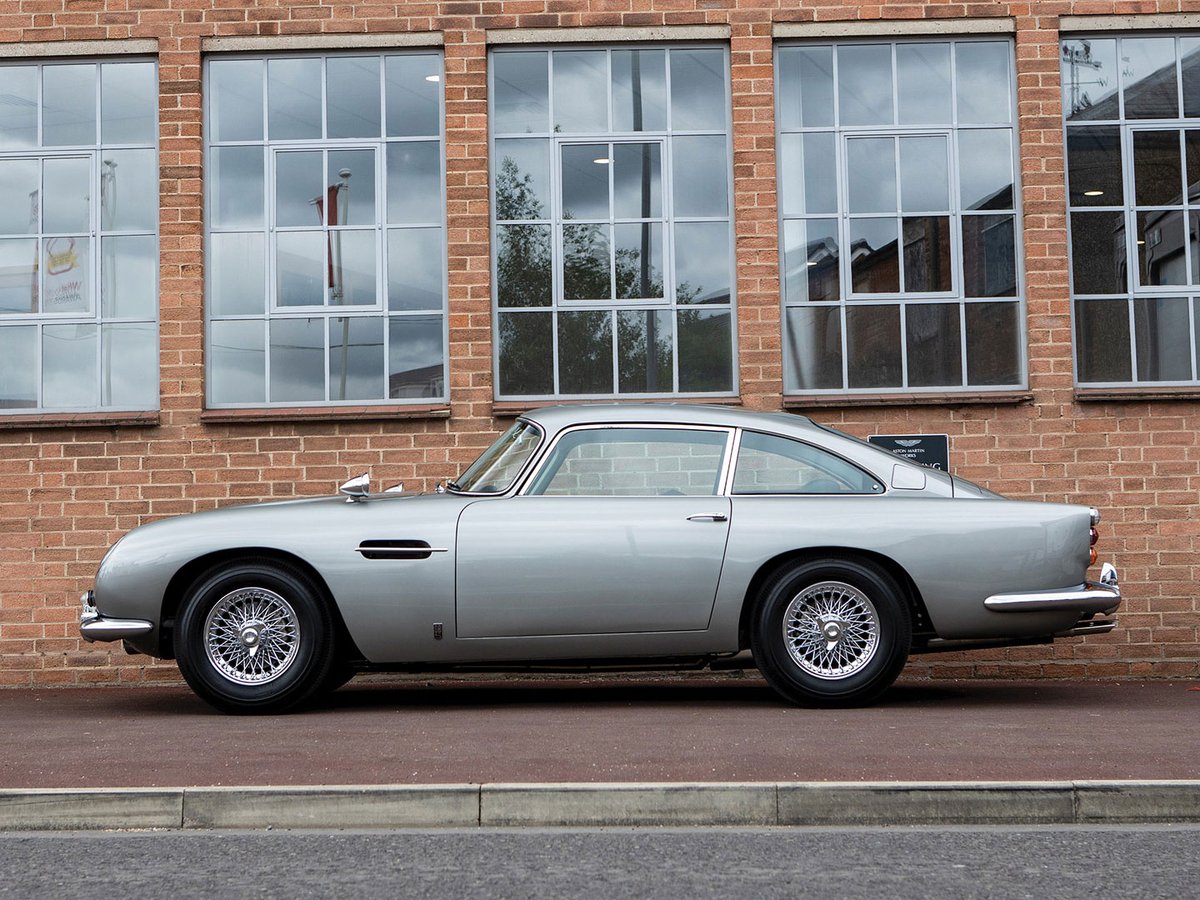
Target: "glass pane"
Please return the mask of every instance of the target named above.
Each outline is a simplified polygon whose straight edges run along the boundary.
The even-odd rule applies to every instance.
[[[594,311],[560,312],[558,318],[559,392],[566,394],[613,393],[613,339],[610,311]]]
[[[93,409],[99,407],[99,388],[97,381],[98,330],[95,324],[55,324],[42,327],[42,380],[44,408],[66,408]]]
[[[8,198],[8,202],[0,203],[0,234],[36,234],[38,230],[39,164],[37,159],[0,159],[0,196]]]
[[[897,208],[896,153],[895,140],[888,138],[850,139],[847,143],[847,168],[849,184],[849,209],[850,213],[873,212],[894,212]]]
[[[214,148],[210,150],[212,213],[214,226],[224,228],[245,228],[262,227],[264,220],[264,160],[261,146]]]
[[[931,387],[935,386],[958,387],[962,385],[962,361],[959,304],[907,304],[905,312],[906,345],[908,364],[908,385],[914,387]]]
[[[842,126],[861,125],[881,125],[893,123],[892,93],[892,58],[890,45],[846,45],[838,48],[838,89],[840,122]]]
[[[902,387],[902,367],[900,341],[900,306],[883,306],[846,306],[847,347],[849,367],[849,387],[861,389]]]
[[[326,62],[326,94],[327,137],[338,138],[377,137],[381,134],[380,65],[378,57],[329,57]]]
[[[275,223],[278,227],[317,226],[325,223],[324,208],[327,199],[322,170],[323,154],[319,151],[283,152],[275,154]]]
[[[588,225],[563,225],[563,295],[565,300],[607,300],[612,299],[611,267],[608,226],[592,224]]]
[[[214,404],[245,403],[262,403],[266,401],[265,374],[264,321],[211,321],[211,343],[208,348],[210,356],[210,401]]]
[[[948,164],[946,139],[942,137],[901,137],[900,142],[900,163],[901,209],[906,212],[946,211],[950,209]]]
[[[665,393],[673,390],[673,359],[672,316],[669,310],[624,310],[617,313],[617,337],[619,393]]]
[[[159,175],[155,160],[155,150],[133,150],[105,151],[101,165],[101,227],[105,230],[151,231],[155,228],[159,206]]]
[[[1116,41],[1109,39],[1062,40],[1061,80],[1063,91],[1063,111],[1068,121],[1116,120],[1120,118],[1117,97],[1119,70],[1117,64]]]
[[[724,130],[726,126],[726,67],[724,51],[720,49],[679,49],[670,51],[671,81],[671,126],[673,131]]]
[[[1126,270],[1126,238],[1124,213],[1115,211],[1105,212],[1079,212],[1071,214],[1071,235],[1073,290],[1075,294],[1102,294],[1125,293],[1127,289]]]
[[[607,55],[605,51],[588,50],[584,51],[560,51],[552,54],[554,85],[554,132],[561,133],[600,132],[608,131],[608,88]]]
[[[495,219],[499,221],[542,219],[548,217],[550,207],[548,142],[542,139],[528,140],[495,140],[495,158],[497,162],[495,186]]]
[[[0,103],[0,149],[11,149],[36,146],[37,142],[38,70],[35,66],[7,66],[2,69],[4,81],[4,94],[6,102]]]
[[[843,386],[842,371],[841,307],[795,307],[786,310],[786,328],[784,336],[784,358],[787,390],[796,391],[838,389]]]
[[[1182,210],[1137,212],[1137,243],[1139,263],[1139,283],[1144,286],[1188,284],[1185,239],[1185,220]]]
[[[103,144],[153,143],[156,137],[154,124],[158,97],[155,67],[153,63],[106,63],[101,66],[101,131]]]
[[[280,306],[295,306],[322,305],[328,274],[325,257],[326,233],[322,231],[305,231],[301,232],[281,232],[276,237],[276,304]]]
[[[322,89],[321,85],[322,61],[317,59],[277,58],[268,61],[268,133],[271,140],[309,139],[322,137]]]
[[[554,392],[553,368],[554,364],[553,333],[553,320],[550,313],[523,314],[515,313],[499,313],[499,393],[504,396],[548,395]]]
[[[1131,378],[1129,315],[1128,300],[1085,300],[1075,302],[1075,329],[1078,382],[1085,383],[1129,382]]]
[[[209,61],[207,90],[209,98],[208,126],[212,141],[246,141],[261,140],[263,136],[263,62],[259,60],[243,60],[229,59]]]
[[[1120,128],[1112,127],[1068,128],[1066,134],[1067,163],[1069,183],[1069,203],[1073,206],[1111,206],[1124,204]]]
[[[898,90],[898,117],[900,124],[948,124],[952,121],[950,44],[897,44],[896,55]]]
[[[264,314],[266,293],[264,236],[260,233],[215,233],[210,235],[208,265],[210,311],[212,315],[225,315]]]
[[[835,219],[816,219],[804,221],[788,221],[784,223],[784,286],[786,302],[793,303],[811,301],[837,301],[840,297],[840,280],[837,223]]]
[[[375,305],[378,301],[378,288],[376,276],[376,231],[337,230],[329,233],[330,270],[329,277],[329,304],[334,305]]]
[[[358,400],[378,400],[384,398],[384,319],[380,317],[331,317],[329,321],[329,351],[328,360],[330,401]]]
[[[329,150],[326,177],[326,206],[333,199],[329,194],[336,194],[337,204],[336,216],[329,216],[328,224],[347,225],[375,225],[378,221],[375,203],[376,195],[376,185],[375,154],[373,150]]]
[[[679,217],[724,216],[728,214],[728,167],[725,135],[677,137],[673,142],[673,161],[674,165],[673,192],[675,215]]]
[[[35,326],[17,326],[13,327],[0,327],[0,410],[22,409],[36,407],[38,384],[37,353],[37,335]],[[4,294],[0,288],[0,298]]]
[[[1178,107],[1175,44],[1174,37],[1157,38],[1124,38],[1121,42],[1121,70],[1125,117],[1129,119],[1160,118],[1176,118],[1179,114]]]
[[[732,492],[742,494],[793,493],[807,493],[818,494],[883,492],[883,486],[851,464],[832,454],[801,442],[772,435],[745,432],[741,438]]]
[[[391,55],[385,59],[385,95],[387,136],[439,136],[440,130],[441,62],[436,54]]]
[[[91,159],[86,157],[60,158],[50,158],[44,159],[43,183],[40,198],[43,232],[54,233],[90,231]]]
[[[779,173],[782,206],[785,214],[812,213],[832,213],[837,211],[837,189],[835,153],[835,137],[832,131],[800,134],[785,134],[780,136],[779,147],[780,154]]]
[[[156,409],[159,404],[159,365],[157,327],[151,323],[128,323],[101,326],[101,405],[129,409]]]
[[[1014,186],[1011,132],[1007,129],[976,130],[959,130],[960,209],[1014,209]]]
[[[550,306],[551,302],[552,276],[551,226],[547,225],[496,226],[497,249],[496,253],[497,303],[502,307]]]
[[[0,285],[0,314],[29,314],[38,312],[38,242],[36,238],[0,240]]]
[[[615,261],[616,295],[618,299],[655,299],[663,297],[662,248],[663,225],[657,223],[619,224],[614,227],[616,244]]]
[[[730,302],[732,282],[729,225],[724,222],[707,223],[679,223],[674,226],[674,247],[676,302],[683,304],[722,304]]]
[[[834,104],[832,47],[783,47],[777,53],[780,128],[787,129],[832,125],[834,121],[833,110]]]
[[[390,143],[387,148],[387,172],[388,222],[394,224],[408,224],[441,223],[443,218],[443,202],[440,145],[436,142]]]
[[[589,144],[585,145],[566,145],[561,148],[562,180],[562,215],[564,219],[608,220],[610,216],[609,189],[610,150],[608,144]]]
[[[104,318],[125,318],[154,319],[156,315],[156,301],[159,270],[155,236],[150,235],[139,236],[105,237],[101,239],[101,307]]]
[[[903,218],[904,262],[904,291],[919,293],[947,292],[952,290],[950,220],[948,216],[923,216]]]
[[[666,130],[665,50],[614,50],[611,55],[614,132]]]
[[[96,66],[92,64],[74,65],[46,65],[42,71],[42,146],[91,145],[96,144]]]
[[[898,236],[896,219],[890,218],[850,219],[850,238],[853,291],[857,293],[892,293],[900,291],[897,247]]]
[[[732,315],[729,309],[705,309],[693,308],[677,310],[678,372],[680,392],[728,392],[733,390],[732,337]]]
[[[325,400],[325,362],[324,333],[326,320],[322,318],[277,319],[270,322],[270,402],[295,402]]]
[[[1021,383],[1020,362],[1020,342],[1022,338],[1022,324],[1019,320],[1020,306],[1014,302],[1000,303],[971,303],[965,305],[968,384],[981,386],[1016,385]]]
[[[388,232],[388,307],[392,310],[441,310],[444,305],[444,281],[446,268],[444,262],[444,241],[441,229],[431,228],[392,230]]]
[[[443,317],[437,315],[392,317],[389,326],[389,358],[388,397],[392,399],[421,398],[442,398],[446,396],[445,381],[443,331]]]
[[[1187,381],[1192,379],[1192,353],[1189,314],[1189,300],[1185,298],[1159,299],[1139,299],[1134,300],[1133,311],[1137,369],[1137,381]]]
[[[1182,167],[1180,151],[1180,132],[1175,130],[1159,131],[1133,131],[1133,157],[1135,188],[1135,204],[1140,205],[1179,205],[1183,204],[1182,189]]]
[[[614,170],[614,214],[616,218],[655,218],[662,217],[661,146],[657,143],[614,144],[613,166]]]
[[[1200,116],[1200,84],[1197,80],[1197,76],[1200,72],[1200,38],[1180,38],[1181,69],[1183,77],[1183,96],[1184,116],[1191,118]]]
[[[1010,215],[983,215],[962,217],[964,297],[977,297],[1015,296],[1017,292],[1016,273],[1016,255],[1014,217]]]
[[[91,312],[92,289],[90,253],[91,249],[91,239],[84,237],[56,237],[42,239],[42,313],[72,313]]]
[[[1009,42],[961,42],[956,45],[956,87],[958,124],[993,123],[1006,123],[1011,121],[1011,79],[1009,67],[1012,50]]]
[[[1183,132],[1184,138],[1184,149],[1186,177],[1186,182],[1189,186],[1189,202],[1194,205],[1197,201],[1195,185],[1200,184],[1200,130],[1187,130]]]
[[[496,134],[549,133],[548,53],[542,51],[532,52],[496,52],[491,59],[493,82],[492,111],[493,125]]]

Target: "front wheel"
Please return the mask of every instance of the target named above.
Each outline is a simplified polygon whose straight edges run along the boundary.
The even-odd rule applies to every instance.
[[[751,646],[756,664],[770,685],[791,702],[808,706],[853,706],[869,704],[894,682],[906,662],[911,642],[911,615],[893,579],[876,565],[852,560],[826,560],[795,564],[779,570],[763,587],[751,624]]]

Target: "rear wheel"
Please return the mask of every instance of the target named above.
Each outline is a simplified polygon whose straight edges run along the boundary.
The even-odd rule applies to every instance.
[[[776,573],[763,587],[751,624],[751,644],[756,664],[771,686],[791,702],[811,706],[863,706],[876,698],[896,680],[906,661],[911,642],[911,616],[898,587],[886,572],[870,563],[854,560],[823,560],[789,565]]]

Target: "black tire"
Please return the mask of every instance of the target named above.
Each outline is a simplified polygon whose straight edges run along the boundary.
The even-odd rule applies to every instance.
[[[895,682],[907,659],[911,643],[911,614],[898,586],[884,570],[865,561],[833,559],[791,564],[780,569],[763,585],[751,622],[751,646],[755,662],[770,685],[786,699],[801,706],[841,707],[867,705]]]
[[[185,596],[176,625],[175,649],[178,665],[189,686],[206,702],[226,713],[277,713],[305,702],[328,683],[336,658],[333,621],[321,592],[301,570],[269,559],[244,559],[214,567],[196,580]]]

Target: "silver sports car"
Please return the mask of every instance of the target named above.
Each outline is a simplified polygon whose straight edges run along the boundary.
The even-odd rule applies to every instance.
[[[689,405],[609,405],[547,408],[522,416],[460,476],[430,493],[370,492],[366,475],[342,485],[340,496],[255,504],[177,517],[138,527],[116,543],[101,563],[94,590],[84,594],[81,633],[88,640],[123,640],[128,650],[176,660],[186,680],[208,703],[228,712],[280,711],[340,685],[358,670],[734,663],[750,659],[784,698],[805,705],[855,705],[870,702],[893,683],[910,653],[1051,642],[1054,637],[1109,632],[1120,597],[1115,568],[1105,563],[1097,583],[1088,582],[1100,514],[1088,506],[1012,501],[949,474],[924,468],[801,416]]]

